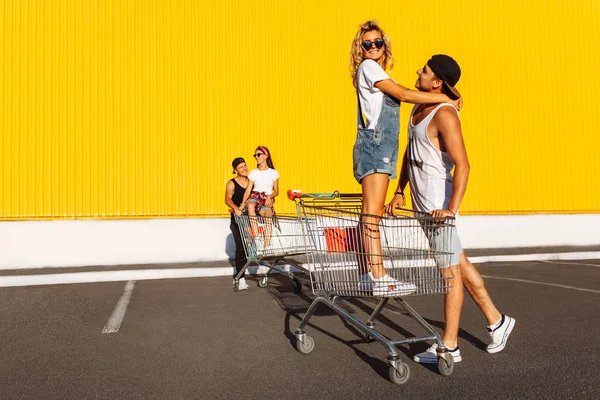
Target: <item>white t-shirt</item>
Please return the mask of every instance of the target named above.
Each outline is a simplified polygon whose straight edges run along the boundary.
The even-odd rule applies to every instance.
[[[375,60],[365,59],[358,68],[356,77],[357,79],[357,87],[363,114],[367,122],[366,124],[367,128],[374,129],[379,118],[382,106],[384,93],[374,86],[377,82],[391,78]]]
[[[264,192],[267,196],[273,193],[273,184],[279,177],[277,170],[270,168],[266,170],[253,169],[250,173],[248,177],[254,184],[252,191],[255,191],[260,193]]]

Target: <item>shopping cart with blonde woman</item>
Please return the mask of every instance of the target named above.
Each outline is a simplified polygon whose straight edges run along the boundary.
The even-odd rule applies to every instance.
[[[304,329],[320,304],[327,306],[349,323],[364,333],[366,338],[378,342],[388,350],[389,379],[398,385],[408,381],[410,374],[409,366],[402,361],[396,346],[423,341],[434,340],[438,342],[438,369],[442,375],[448,376],[453,372],[454,361],[438,332],[408,304],[405,298],[412,296],[437,295],[445,294],[451,285],[451,278],[443,267],[450,262],[451,229],[454,225],[454,218],[438,219],[408,210],[399,210],[397,217],[361,214],[361,195],[327,194],[303,194],[298,191],[296,195],[298,220],[302,223],[307,245],[306,249],[309,266],[312,290],[316,297],[295,332],[297,349],[304,354],[311,353],[315,347],[315,342]],[[427,332],[426,336],[405,338],[398,340],[390,339],[376,330],[375,321],[390,300],[394,301],[413,318]],[[339,303],[345,298],[380,298],[378,305],[365,323],[344,309]],[[380,290],[382,276],[388,277],[387,290]]]

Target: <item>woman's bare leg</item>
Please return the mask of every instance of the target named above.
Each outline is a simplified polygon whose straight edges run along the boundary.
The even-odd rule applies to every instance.
[[[361,183],[362,187],[362,214],[370,214],[370,216],[363,216],[360,227],[365,251],[368,256],[370,267],[374,278],[379,278],[385,275],[386,271],[383,264],[381,244],[381,235],[379,227],[380,217],[383,213],[387,191],[389,183],[389,175],[380,173],[376,173],[363,178]]]
[[[246,201],[246,206],[248,213],[251,231],[250,230],[250,235],[252,239],[259,235],[258,229],[258,225],[256,215],[255,206],[254,202],[250,201],[248,201],[247,203]]]
[[[261,209],[260,214],[260,215],[264,217],[265,224],[264,237],[264,246],[269,246],[270,244],[272,232],[272,221],[273,213],[271,209],[267,208],[263,209]]]

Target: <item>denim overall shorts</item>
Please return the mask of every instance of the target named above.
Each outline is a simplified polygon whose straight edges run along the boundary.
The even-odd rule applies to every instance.
[[[396,178],[396,169],[398,156],[399,138],[399,120],[400,102],[391,96],[384,94],[380,116],[374,129],[365,128],[359,99],[357,112],[358,126],[357,135],[353,150],[353,166],[355,179],[360,183],[363,178],[374,173],[384,173],[389,175],[391,180]]]

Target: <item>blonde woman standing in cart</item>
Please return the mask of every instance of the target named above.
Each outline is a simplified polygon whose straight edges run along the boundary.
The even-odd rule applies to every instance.
[[[351,75],[358,99],[357,113],[358,127],[357,136],[353,151],[354,176],[362,187],[362,214],[361,229],[365,252],[368,256],[370,272],[362,271],[361,286],[372,284],[373,296],[396,296],[412,293],[417,289],[413,284],[399,281],[388,275],[383,263],[379,226],[380,218],[383,214],[386,196],[390,179],[395,179],[398,154],[399,118],[400,101],[416,104],[453,103],[460,109],[460,100],[454,101],[444,94],[422,92],[408,89],[392,80],[386,71],[392,68],[393,64],[392,52],[390,39],[373,19],[362,24],[356,34],[351,46]],[[401,192],[394,195],[404,197]]]

